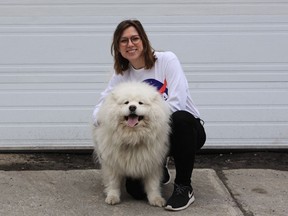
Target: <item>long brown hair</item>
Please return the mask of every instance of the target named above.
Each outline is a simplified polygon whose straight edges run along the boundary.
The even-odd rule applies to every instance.
[[[129,61],[121,55],[121,54],[119,50],[119,42],[124,30],[132,26],[136,29],[142,41],[143,45],[143,54],[145,62],[145,69],[151,69],[154,65],[154,64],[157,59],[155,55],[154,56],[154,51],[150,44],[150,41],[149,41],[146,33],[140,21],[136,20],[125,20],[118,24],[118,25],[115,30],[111,47],[111,53],[114,58],[114,67],[116,74],[121,74],[129,68]]]

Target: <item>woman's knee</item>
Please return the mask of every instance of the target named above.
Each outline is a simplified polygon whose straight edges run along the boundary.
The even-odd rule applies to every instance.
[[[186,111],[182,110],[180,110],[175,112],[171,115],[171,119],[172,127],[181,127],[186,126],[184,127],[190,126],[194,126],[194,121],[195,117],[190,113]]]
[[[173,113],[171,117],[171,122],[172,122],[171,126],[172,130],[171,139],[173,136],[172,142],[173,139],[174,143],[176,139],[177,141],[182,140],[183,144],[189,142],[189,147],[193,146],[197,149],[200,149],[204,144],[206,140],[206,136],[205,131],[200,121],[200,119],[195,118],[192,114],[186,111],[181,110]],[[179,145],[179,141],[178,144],[176,145]]]

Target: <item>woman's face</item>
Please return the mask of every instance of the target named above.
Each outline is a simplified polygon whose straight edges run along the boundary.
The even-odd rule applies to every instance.
[[[145,63],[143,55],[143,44],[141,38],[138,33],[136,29],[132,26],[131,26],[126,29],[123,32],[119,42],[119,50],[122,56],[128,60],[133,67],[137,69],[145,67]]]

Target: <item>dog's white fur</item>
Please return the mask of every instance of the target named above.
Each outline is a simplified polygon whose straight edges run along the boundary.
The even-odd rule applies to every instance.
[[[106,197],[105,202],[109,204],[116,204],[120,202],[120,190],[121,180],[126,177],[139,178],[143,179],[144,187],[149,203],[154,206],[164,206],[165,202],[160,192],[160,184],[162,176],[163,164],[168,151],[169,146],[170,120],[170,112],[168,106],[161,96],[155,88],[145,83],[135,82],[125,82],[116,86],[110,94],[106,97],[97,114],[99,126],[95,127],[93,132],[93,136],[95,144],[95,152],[100,162],[105,186]],[[132,113],[141,116],[138,121],[132,119],[132,123],[127,121],[127,116]]]

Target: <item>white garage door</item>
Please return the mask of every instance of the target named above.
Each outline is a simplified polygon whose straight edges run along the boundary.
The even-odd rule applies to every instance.
[[[7,0],[0,3],[0,150],[23,149],[91,149],[93,144],[91,140],[90,129],[91,114],[100,92],[105,87],[111,73],[112,59],[110,52],[110,45],[113,32],[117,24],[125,18],[137,18],[141,20],[156,50],[171,50],[178,55],[189,81],[192,95],[206,123],[207,137],[206,148],[288,148],[288,0],[207,0],[203,1],[167,0],[123,1],[101,0]]]

